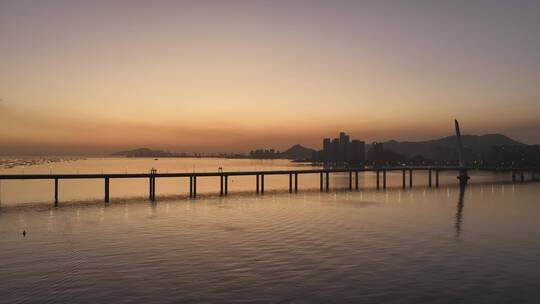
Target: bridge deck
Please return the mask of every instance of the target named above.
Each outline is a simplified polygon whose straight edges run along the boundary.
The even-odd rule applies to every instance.
[[[317,169],[295,170],[273,170],[251,171],[197,172],[158,173],[112,173],[78,174],[6,174],[0,175],[0,179],[8,180],[19,179],[92,179],[115,178],[141,178],[160,177],[164,178],[171,177],[190,177],[194,176],[201,177],[237,176],[270,175],[307,174],[333,173],[364,172],[401,171],[405,170],[420,171],[455,171],[461,169],[458,167],[432,167],[424,166],[422,167],[392,167],[370,168],[353,168],[331,169]],[[495,171],[495,169],[479,169],[486,171]],[[509,171],[512,169],[504,169],[504,171]],[[470,168],[467,170],[479,170]]]
[[[387,182],[387,171],[402,171],[402,188],[407,186],[406,174],[408,170],[409,179],[408,183],[409,187],[413,188],[413,171],[427,171],[429,188],[433,186],[432,172],[435,172],[435,187],[439,187],[439,172],[444,171],[456,171],[471,170],[512,172],[512,180],[516,182],[516,173],[520,173],[520,180],[524,182],[524,171],[531,172],[531,179],[536,180],[535,174],[540,168],[527,169],[505,168],[467,168],[452,166],[420,166],[410,167],[388,167],[366,168],[317,169],[297,170],[263,170],[259,171],[201,172],[163,173],[152,172],[146,173],[124,173],[76,174],[8,174],[0,175],[0,180],[54,180],[54,197],[55,207],[59,202],[59,179],[104,179],[104,201],[109,203],[110,193],[110,179],[143,178],[149,178],[149,199],[153,201],[156,197],[156,178],[189,177],[190,188],[189,193],[191,197],[197,197],[197,177],[220,177],[220,195],[228,195],[228,176],[256,176],[256,193],[264,194],[264,176],[269,175],[289,175],[289,192],[298,192],[298,174],[320,174],[319,191],[329,191],[330,187],[329,181],[331,173],[349,173],[349,190],[353,190],[353,179],[354,181],[354,189],[359,190],[359,172],[376,172],[376,188],[381,189],[380,178],[382,174],[382,188],[386,190]],[[294,189],[293,186],[293,174],[294,176]]]

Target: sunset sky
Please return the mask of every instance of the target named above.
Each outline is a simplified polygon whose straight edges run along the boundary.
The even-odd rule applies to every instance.
[[[191,152],[241,152],[260,147],[283,149],[296,143],[320,149],[322,138],[344,131],[361,140],[420,140],[446,136],[452,132],[454,118],[460,119],[464,134],[501,133],[530,144],[540,144],[540,1],[152,1],[50,1],[0,0],[0,154],[51,154],[107,153],[130,148],[145,147]]]

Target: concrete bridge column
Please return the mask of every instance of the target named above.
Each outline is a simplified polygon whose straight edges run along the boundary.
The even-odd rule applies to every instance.
[[[225,195],[228,195],[228,175],[225,175],[224,177],[225,191]]]
[[[260,189],[259,176],[260,175],[256,174],[256,193],[258,194],[260,193]]]
[[[357,171],[355,171],[355,190],[358,190],[359,188],[359,172]]]
[[[326,172],[326,181],[325,179],[326,185],[326,192],[329,192],[329,183],[330,177],[329,179],[330,175],[329,177],[329,172]]]
[[[409,187],[412,188],[413,186],[413,170],[411,170],[413,169],[409,170]]]
[[[195,198],[197,194],[197,176],[193,176],[193,197]]]
[[[155,202],[156,196],[156,179],[157,178],[153,177],[153,181],[152,186],[153,184],[152,193],[152,200],[154,200]]]
[[[294,182],[294,188],[295,192],[298,192],[298,173],[295,173]]]
[[[107,204],[109,201],[109,177],[105,177],[105,195],[104,200]]]
[[[402,188],[405,189],[406,187],[406,171],[404,168],[402,171]]]
[[[439,187],[439,170],[435,170],[435,186],[438,187]]]
[[[150,177],[149,175],[150,181],[150,191],[149,196],[151,201],[155,201],[155,190],[156,182],[155,173],[158,171],[154,168],[153,167],[150,171]]]
[[[352,191],[352,171],[349,171],[349,181],[348,179],[349,187],[349,191]]]
[[[292,173],[290,173],[289,176],[289,193],[292,193]]]
[[[264,174],[261,174],[261,194],[264,194]]]
[[[320,172],[320,192],[323,192],[323,172]]]
[[[54,206],[57,207],[58,207],[58,189],[59,187],[58,182],[58,178],[55,178],[54,181],[54,201],[55,199]]]
[[[380,172],[378,169],[376,172],[376,189],[379,190],[380,188],[380,182],[379,180]]]
[[[193,197],[193,176],[190,176],[190,189],[189,196],[190,198]]]
[[[220,196],[223,196],[224,194],[224,180],[223,175],[220,175]]]
[[[383,170],[383,189],[386,189],[387,182],[386,177],[386,170]]]
[[[432,171],[430,168],[428,171],[428,183],[429,187],[432,187]]]
[[[152,200],[152,193],[153,185],[153,181],[152,177],[149,177],[149,200]]]

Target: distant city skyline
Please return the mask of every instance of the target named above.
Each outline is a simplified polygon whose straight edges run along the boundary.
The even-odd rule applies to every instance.
[[[313,158],[315,160],[323,163],[346,164],[353,166],[363,165],[366,160],[366,149],[364,141],[357,139],[351,139],[349,135],[345,132],[340,132],[339,137],[333,138],[323,138],[322,143],[322,149],[314,153]]]
[[[452,119],[458,118],[465,134],[500,133],[529,144],[540,144],[540,1],[331,1],[41,1],[33,2],[5,0],[0,2],[0,154],[98,154],[145,146],[174,151],[199,152],[245,152],[257,147],[266,146],[282,150],[296,143],[315,148],[320,147],[320,140],[342,130],[366,142],[391,140],[424,140],[452,135]]]

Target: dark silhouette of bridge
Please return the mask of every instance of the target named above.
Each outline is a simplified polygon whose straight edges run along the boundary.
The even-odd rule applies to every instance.
[[[242,171],[225,172],[220,167],[217,172],[164,173],[158,173],[156,169],[151,168],[150,173],[114,174],[18,174],[0,175],[0,180],[54,180],[54,204],[58,207],[59,199],[59,180],[86,179],[104,179],[104,202],[110,202],[110,179],[125,179],[144,178],[149,180],[149,199],[153,202],[156,198],[156,179],[161,178],[189,178],[190,187],[189,197],[194,199],[197,195],[197,180],[201,178],[214,177],[220,177],[220,196],[228,195],[228,183],[229,177],[240,176],[255,176],[255,193],[264,195],[265,187],[265,176],[280,175],[289,176],[289,193],[298,192],[298,181],[299,175],[319,174],[319,188],[321,192],[330,192],[330,174],[348,174],[348,191],[359,190],[359,174],[365,172],[374,172],[376,177],[376,189],[387,189],[387,172],[402,172],[402,188],[413,187],[413,172],[423,171],[427,173],[429,187],[439,187],[439,176],[441,171],[454,171],[458,173],[459,184],[463,189],[470,178],[468,174],[468,170],[500,172],[512,172],[512,181],[516,183],[516,175],[519,174],[521,182],[525,181],[525,172],[529,172],[531,180],[535,181],[539,168],[496,168],[492,167],[478,168],[468,168],[465,162],[459,127],[459,123],[455,119],[455,125],[459,155],[459,166],[413,166],[358,168],[326,169],[288,170]]]
[[[402,178],[402,188],[413,188],[413,172],[427,172],[428,187],[439,187],[439,178],[440,172],[447,171],[461,172],[465,170],[470,170],[498,172],[512,172],[512,182],[518,181],[516,177],[520,175],[520,181],[525,181],[525,172],[529,173],[530,180],[535,181],[538,168],[486,168],[448,167],[429,167],[397,167],[334,169],[283,170],[249,171],[234,171],[228,172],[221,170],[214,172],[164,173],[158,173],[154,168],[150,173],[84,174],[16,174],[0,175],[0,180],[52,180],[54,184],[54,204],[58,207],[59,199],[59,180],[88,179],[104,179],[104,201],[109,203],[110,195],[110,179],[149,179],[149,199],[153,201],[156,199],[156,180],[166,178],[189,178],[190,189],[189,196],[194,199],[197,195],[197,180],[201,178],[220,177],[220,184],[219,195],[224,196],[228,195],[228,183],[229,177],[240,176],[255,176],[255,193],[264,195],[265,187],[265,176],[289,175],[289,192],[298,192],[298,180],[300,175],[319,175],[319,191],[324,192],[330,192],[330,174],[348,174],[348,191],[359,190],[359,174],[365,172],[375,172],[376,189],[387,189],[387,172],[401,172]]]

